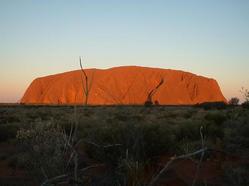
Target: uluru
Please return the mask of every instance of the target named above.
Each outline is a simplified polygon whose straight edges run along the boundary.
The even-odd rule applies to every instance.
[[[134,66],[125,66],[106,69],[85,69],[88,79],[89,86],[88,105],[140,105],[145,103],[148,98],[148,96],[154,89],[152,100],[154,102],[161,105],[191,105],[206,102],[226,102],[226,100],[222,93],[216,80],[186,72],[177,70],[154,68]],[[73,71],[37,78],[30,84],[21,100],[21,103],[26,104],[82,104],[86,98],[83,88],[84,80],[81,69]]]

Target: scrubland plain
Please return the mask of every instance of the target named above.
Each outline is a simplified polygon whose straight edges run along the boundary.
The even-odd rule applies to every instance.
[[[245,186],[249,184],[249,159],[249,110],[240,106],[230,106],[213,108],[190,106],[186,107],[180,106],[81,106],[49,106],[0,105],[0,185],[130,185],[172,185],[176,186],[195,185],[218,185]]]

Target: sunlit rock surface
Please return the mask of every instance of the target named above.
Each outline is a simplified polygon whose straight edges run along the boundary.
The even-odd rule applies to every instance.
[[[226,101],[222,93],[216,80],[196,75],[191,73],[175,70],[130,66],[126,66],[124,67],[117,67],[103,70],[99,69],[88,69],[86,70],[91,88],[89,95],[88,104],[93,105],[132,104],[144,104],[150,91],[155,88],[163,78],[164,82],[153,96],[153,102],[157,101],[162,105],[188,105],[206,102]],[[75,103],[79,104],[84,103],[85,95],[83,89],[84,78],[80,70],[47,76],[35,79],[29,86],[21,100],[21,103],[28,104],[71,104]]]

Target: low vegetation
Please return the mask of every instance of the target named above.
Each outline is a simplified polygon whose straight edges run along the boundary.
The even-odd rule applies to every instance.
[[[175,107],[153,106],[149,107],[139,106],[100,106],[96,107],[86,106],[0,106],[0,145],[14,148],[10,151],[0,151],[0,169],[5,169],[6,167],[1,168],[2,162],[7,162],[7,166],[12,170],[12,176],[22,176],[32,180],[32,184],[37,185],[118,185],[123,186],[164,185],[170,184],[179,185],[205,185],[239,185],[244,186],[249,185],[248,175],[249,137],[249,110],[239,106],[225,108],[218,104],[212,105],[200,105],[196,107]],[[3,177],[0,170],[0,183]],[[193,153],[201,150],[200,153]],[[167,162],[172,162],[167,166]],[[21,174],[20,170],[26,174]]]

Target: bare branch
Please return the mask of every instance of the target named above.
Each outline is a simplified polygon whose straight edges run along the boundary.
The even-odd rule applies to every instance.
[[[200,169],[205,153],[205,152],[204,150],[201,154],[201,156],[198,164],[197,167],[196,173],[193,181],[192,186],[195,186],[197,180],[199,176]],[[203,126],[201,126],[200,129],[201,141],[202,145],[202,149],[206,148],[204,146],[204,138],[202,130],[203,130]]]
[[[197,169],[196,175],[192,185],[195,185],[195,183],[198,177],[200,166],[202,162],[204,155],[204,153],[208,150],[210,150],[206,147],[204,147],[204,139],[202,131],[203,127],[201,125],[200,129],[200,133],[201,137],[202,148],[194,152],[178,156],[175,156],[170,159],[164,167],[165,168],[162,168],[160,172],[153,178],[149,184],[149,186],[151,186],[155,185],[155,184],[161,176],[161,175],[167,171],[172,163],[178,160],[183,159],[187,159],[199,154],[201,154],[201,156]]]
[[[45,186],[49,184],[59,182],[57,181],[62,181],[62,180],[67,178],[71,176],[70,174],[62,174],[64,175],[60,175],[47,180],[41,184],[41,186]],[[104,166],[104,164],[94,164],[96,165],[92,165],[81,169],[79,171],[80,174],[84,173],[89,170],[95,168],[102,166]]]
[[[87,80],[87,75],[84,69],[83,68],[81,60],[81,57],[79,57],[81,70],[84,75],[84,76]]]
[[[87,75],[87,74],[82,65],[82,61],[81,57],[79,57],[81,72],[81,78],[82,82],[83,90],[85,97],[85,105],[89,104],[88,103],[89,94],[92,86],[93,80],[93,75],[92,77],[90,81],[90,83]],[[82,74],[84,76],[85,82],[83,79]]]
[[[207,151],[207,148],[203,148],[205,149],[201,149],[196,151],[192,153],[185,154],[180,156],[174,157],[172,157],[170,161],[167,162],[167,163],[161,171],[153,178],[149,184],[149,186],[151,186],[155,185],[155,184],[161,176],[162,174],[166,172],[172,163],[177,160],[184,159],[197,155],[206,151]]]
[[[87,143],[96,147],[101,148],[109,148],[118,146],[122,146],[122,144],[115,144],[101,145],[97,144],[93,142],[87,141],[84,140],[83,142]]]

